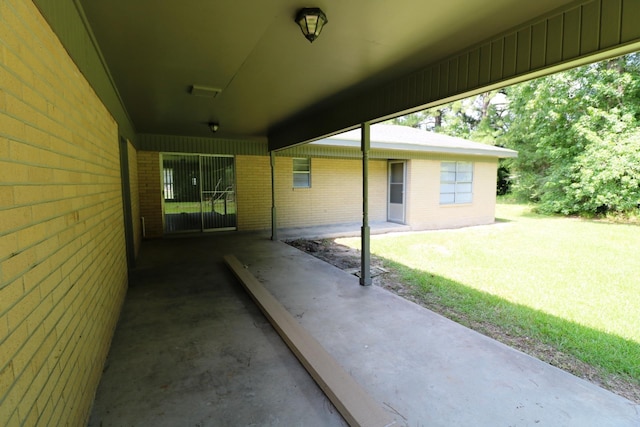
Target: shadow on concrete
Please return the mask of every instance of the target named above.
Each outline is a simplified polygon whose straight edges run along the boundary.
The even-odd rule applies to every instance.
[[[640,418],[638,405],[513,349],[376,286],[360,287],[357,277],[281,242],[270,241],[264,234],[224,233],[199,237],[145,241],[135,270],[131,272],[130,285],[89,421],[90,426],[150,425],[157,426],[225,426],[248,425],[293,426],[345,426],[344,420],[300,364],[221,261],[224,254],[234,254],[253,275],[380,405],[402,426],[426,425],[446,427],[456,425],[493,426],[498,425],[637,426]]]

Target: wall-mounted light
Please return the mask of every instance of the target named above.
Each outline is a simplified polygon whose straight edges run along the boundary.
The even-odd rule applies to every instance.
[[[303,8],[296,15],[295,21],[300,27],[305,37],[312,43],[320,34],[323,28],[329,21],[323,11],[319,8]]]
[[[215,133],[217,132],[219,128],[219,124],[215,122],[209,122],[208,125],[211,131],[211,132]]]

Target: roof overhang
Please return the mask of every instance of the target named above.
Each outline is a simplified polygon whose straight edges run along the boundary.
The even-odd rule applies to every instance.
[[[455,155],[472,156],[499,158],[516,158],[518,155],[517,151],[506,149],[500,147],[486,146],[488,148],[475,148],[436,146],[424,146],[408,143],[395,143],[371,141],[371,149],[380,150],[385,150],[393,152],[420,153],[425,153]],[[360,149],[360,143],[352,140],[336,139],[322,140],[311,143],[310,145],[328,146],[335,147],[346,147],[356,149]]]
[[[192,0],[160,2],[156,0],[34,0],[80,69],[119,124],[121,134],[133,139],[139,134],[172,135],[188,137],[212,137],[208,122],[220,123],[216,138],[267,141],[272,151],[321,138],[371,122],[436,105],[476,93],[600,59],[640,50],[640,3],[636,0],[451,0],[436,4],[422,0],[325,2],[316,3],[327,15],[330,22],[312,45],[302,35],[293,18],[302,4],[289,0],[239,2],[235,0],[210,1]],[[215,88],[216,97],[193,96],[191,87]]]
[[[461,155],[501,158],[517,158],[517,151],[480,143],[461,138],[404,126],[384,124],[379,124],[370,126],[370,149],[395,153],[403,152],[422,154],[427,153],[438,154]],[[339,147],[361,149],[361,131],[356,129],[313,142],[310,146]]]

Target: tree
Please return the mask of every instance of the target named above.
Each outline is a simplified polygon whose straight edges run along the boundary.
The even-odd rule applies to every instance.
[[[438,131],[442,126],[442,118],[449,106],[444,106],[412,113],[389,120],[391,124],[407,126],[430,131]]]
[[[627,56],[582,67],[510,87],[506,92],[509,99],[509,112],[506,118],[507,131],[503,140],[507,146],[519,151],[519,157],[512,162],[512,169],[516,176],[515,191],[520,196],[539,203],[539,211],[568,214],[596,214],[610,211],[623,212],[638,206],[638,182],[634,167],[638,162],[638,136],[636,132],[640,119],[640,61],[637,54]]]
[[[392,119],[390,123],[398,125],[402,125],[474,140],[488,143],[493,145],[498,137],[504,133],[504,116],[506,112],[507,103],[504,97],[504,90],[496,90],[480,94],[476,96],[456,101],[429,109]]]
[[[430,109],[406,115],[390,120],[391,124],[402,125],[445,134],[484,143],[491,145],[502,145],[502,137],[506,131],[504,118],[507,112],[508,102],[505,97],[505,90],[495,90],[480,94],[476,96],[456,101]],[[501,195],[506,194],[510,191],[511,179],[508,160],[501,160],[498,170],[497,193]]]
[[[640,54],[636,53],[586,66],[512,86],[499,91],[492,91],[393,120],[393,122],[451,135],[489,144],[511,148],[519,152],[518,158],[500,161],[497,193],[503,194],[511,189],[522,199],[537,203],[540,211],[550,213],[594,215],[609,212],[626,212],[637,208],[640,202],[638,184],[640,108]]]
[[[555,210],[566,214],[586,212],[599,214],[609,212],[630,212],[640,207],[640,130],[632,133],[617,134],[605,139],[595,133],[589,134],[593,140],[585,150],[576,158],[571,171],[571,182],[567,191],[567,202],[560,204]]]

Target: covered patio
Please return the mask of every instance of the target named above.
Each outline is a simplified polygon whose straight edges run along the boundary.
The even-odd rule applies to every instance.
[[[567,426],[637,426],[639,408],[634,403],[499,343],[375,286],[361,287],[356,277],[282,243],[269,240],[268,233],[221,233],[205,236],[144,241],[137,267],[131,271],[130,286],[93,407],[89,426],[142,425],[281,425],[336,426],[346,425],[342,417],[294,356],[224,264],[221,257],[232,252],[395,421],[397,425],[453,426],[457,425],[504,426],[562,425]]]
[[[361,201],[363,235],[362,284],[370,284],[367,249],[371,222],[390,218],[368,218],[370,125],[465,97],[596,61],[640,50],[639,0],[451,0],[442,4],[422,0],[322,2],[309,6],[297,1],[0,0],[0,426],[70,425],[339,425],[344,423],[222,263],[223,254],[234,253],[280,302],[399,425],[639,425],[636,405],[508,348],[375,287],[360,287],[358,279],[273,239],[288,206],[277,203],[277,160],[287,159],[285,190],[293,193],[293,161],[277,154],[349,130],[359,129],[361,166],[348,169],[359,173],[336,178],[351,183],[362,183],[362,192],[343,194],[340,181],[330,187],[343,198]],[[232,189],[217,174],[212,187],[202,184],[204,171],[183,180],[199,192],[199,198],[170,197],[168,167],[159,161],[166,155],[233,158],[234,166],[245,171]],[[208,222],[237,233],[164,238],[166,203],[200,203],[200,230]],[[295,17],[322,8],[330,22],[312,45],[302,34]],[[238,209],[222,210],[229,223],[213,214],[221,191]],[[191,230],[190,210],[178,212]],[[203,214],[203,203],[209,203],[211,216]]]

